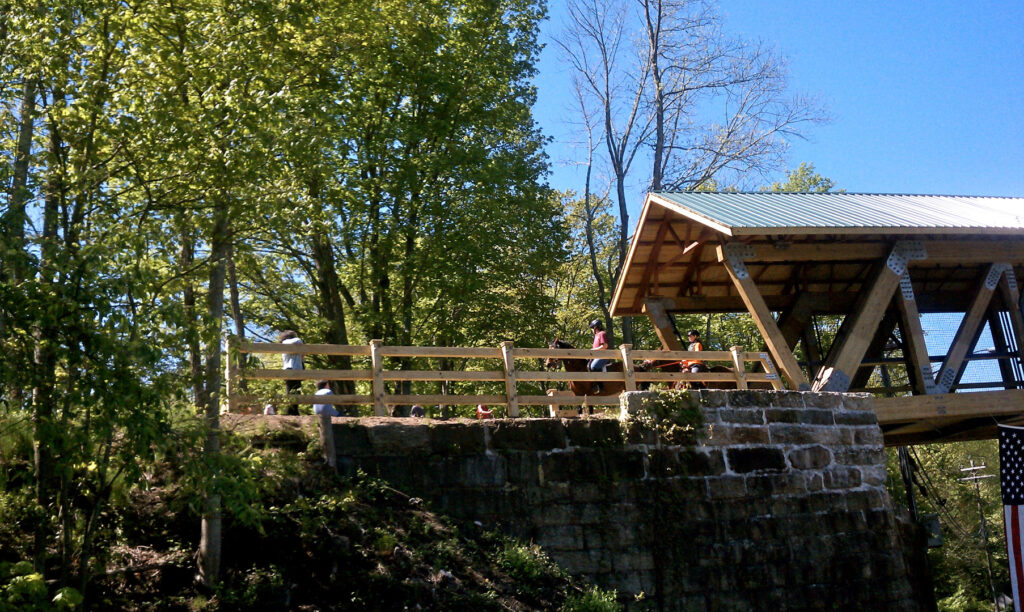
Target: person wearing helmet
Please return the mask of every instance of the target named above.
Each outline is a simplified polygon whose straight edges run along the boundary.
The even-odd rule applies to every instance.
[[[603,324],[598,318],[591,321],[589,326],[594,335],[592,349],[597,350],[609,349],[609,343],[607,333],[603,328]],[[592,359],[588,365],[588,370],[594,372],[600,372],[612,361],[609,359]],[[601,392],[602,386],[600,382],[592,383],[591,394],[597,394]]]
[[[684,372],[688,371],[692,373],[707,372],[708,368],[704,362],[699,360],[683,360],[681,363],[681,368]],[[696,352],[705,350],[700,340],[700,334],[696,329],[690,329],[687,334],[689,343],[686,351]],[[706,386],[702,383],[693,383],[691,387],[698,388],[703,388]]]

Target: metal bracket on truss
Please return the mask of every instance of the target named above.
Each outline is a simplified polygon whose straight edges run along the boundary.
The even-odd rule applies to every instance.
[[[840,370],[832,368],[827,375],[827,380],[818,391],[825,392],[844,392],[849,389],[851,382],[849,376]]]
[[[937,384],[937,391],[940,393],[947,393],[953,385],[956,375],[952,369],[946,369],[942,371]]]
[[[905,301],[910,302],[914,300],[914,294],[910,277],[908,271],[905,270],[902,275],[900,281],[900,287],[902,296]]]
[[[750,278],[749,273],[743,261],[744,259],[755,255],[755,248],[751,245],[740,243],[730,243],[723,246],[723,252],[727,260],[729,265],[737,277],[744,280]]]
[[[985,280],[985,288],[991,291],[994,291],[998,285],[1000,279],[1007,269],[1013,269],[1007,264],[995,264],[991,266]]]
[[[888,258],[886,264],[895,274],[902,276],[907,271],[907,265],[910,260],[922,260],[927,258],[927,252],[922,242],[918,241],[900,241],[895,244],[893,249]]]

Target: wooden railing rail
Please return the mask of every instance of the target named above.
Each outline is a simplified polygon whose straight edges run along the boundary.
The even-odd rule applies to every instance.
[[[242,406],[262,403],[287,404],[373,405],[375,415],[386,416],[388,405],[427,404],[468,405],[479,404],[508,406],[508,416],[518,417],[520,405],[618,405],[618,397],[550,395],[518,395],[518,382],[600,382],[623,381],[627,390],[635,390],[640,382],[668,382],[734,383],[738,389],[746,389],[750,383],[767,383],[776,389],[783,389],[782,384],[767,352],[744,352],[740,346],[728,351],[681,351],[633,350],[627,343],[614,350],[527,348],[515,348],[510,341],[498,347],[431,347],[387,346],[377,339],[368,346],[313,344],[253,343],[229,338],[226,374],[228,409],[235,412]],[[372,394],[314,395],[283,394],[263,397],[239,392],[241,380],[303,380],[370,381]],[[275,354],[368,357],[372,369],[323,369],[289,370],[240,367],[240,354]],[[384,383],[395,381],[453,381],[505,383],[505,394],[458,395],[442,394],[388,394]],[[464,371],[448,370],[384,370],[385,357],[461,358],[501,360],[501,369]],[[516,359],[589,359],[600,358],[620,360],[625,364],[622,372],[576,372],[523,370],[516,367]],[[727,362],[734,369],[730,372],[687,372],[635,371],[633,360],[652,360],[660,362],[691,360]],[[763,372],[746,372],[746,362],[760,363]]]

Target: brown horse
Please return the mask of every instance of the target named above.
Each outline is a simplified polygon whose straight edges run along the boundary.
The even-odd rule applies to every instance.
[[[600,391],[596,394],[591,392],[592,381],[569,381],[569,387],[575,396],[589,395],[608,396],[618,395],[625,390],[625,381],[602,381]],[[566,372],[588,372],[588,360],[579,358],[557,358],[549,357],[544,362],[545,367],[550,370],[555,368],[560,363]],[[549,344],[549,349],[573,349],[572,344],[556,339]],[[622,372],[623,363],[616,361],[607,365],[606,370],[610,372]]]

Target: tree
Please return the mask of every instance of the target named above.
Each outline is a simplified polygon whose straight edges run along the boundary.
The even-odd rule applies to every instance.
[[[784,60],[764,44],[753,44],[724,34],[715,5],[702,0],[573,0],[567,5],[568,25],[558,42],[574,71],[574,77],[584,95],[583,116],[600,115],[607,159],[619,208],[619,268],[625,260],[629,225],[626,185],[638,155],[649,150],[651,162],[649,189],[675,191],[700,189],[712,182],[726,183],[777,168],[783,161],[788,138],[798,136],[800,127],[823,117],[819,109],[809,99],[786,96],[787,78]],[[630,343],[631,325],[624,321],[623,336]]]
[[[771,186],[765,190],[773,192],[819,193],[826,193],[831,191],[835,185],[834,181],[817,173],[813,163],[802,162],[796,170],[786,170],[786,182],[773,182]]]

